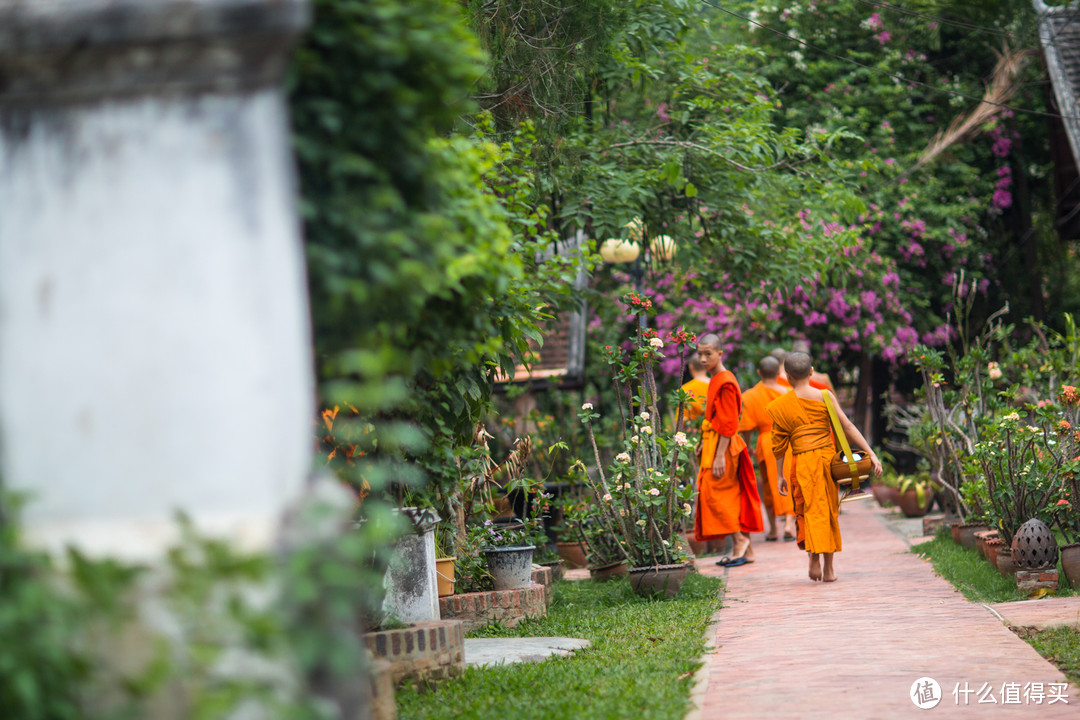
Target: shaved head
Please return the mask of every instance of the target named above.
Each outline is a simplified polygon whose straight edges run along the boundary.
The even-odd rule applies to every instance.
[[[809,341],[804,339],[800,339],[793,342],[792,347],[792,352],[798,352],[806,354],[810,354],[811,347]]]
[[[782,348],[776,348],[770,352],[770,356],[776,359],[781,363],[784,363],[788,354],[787,351]]]
[[[764,380],[769,380],[774,379],[778,376],[780,368],[780,361],[769,354],[758,361],[757,368],[758,374]]]
[[[689,366],[693,372],[700,372],[704,370],[704,368],[702,364],[696,355],[690,357]]]
[[[711,347],[719,352],[721,349],[720,338],[715,334],[709,333],[700,338],[697,343],[698,347],[703,345]]]
[[[808,354],[801,352],[793,352],[788,354],[785,364],[785,369],[789,378],[793,380],[802,380],[810,377],[812,370],[811,358]]]

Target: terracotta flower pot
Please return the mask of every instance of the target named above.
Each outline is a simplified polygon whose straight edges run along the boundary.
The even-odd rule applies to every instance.
[[[989,529],[985,524],[979,523],[965,523],[960,526],[959,535],[960,544],[966,548],[974,551],[976,548],[976,542],[974,534],[976,532]]]
[[[1012,548],[1006,547],[1003,543],[1003,547],[998,548],[996,557],[997,561],[997,569],[1003,576],[1007,577],[1014,576],[1017,568],[1012,556]]]
[[[1004,546],[1004,541],[997,537],[987,539],[984,543],[986,551],[986,556],[989,563],[996,569],[997,567],[997,556],[998,550]]]
[[[704,541],[698,541],[694,540],[694,534],[692,530],[685,532],[685,539],[692,553],[696,557],[701,557],[707,552],[708,546],[708,542]]]
[[[924,492],[923,502],[919,503],[918,492],[914,489],[910,489],[902,493],[898,493],[897,503],[905,516],[910,518],[921,517],[927,514],[933,502],[933,495],[928,492]]]
[[[1071,587],[1075,588],[1080,587],[1080,543],[1073,543],[1059,547],[1059,552],[1061,565],[1067,579]]]
[[[629,573],[628,564],[624,561],[620,561],[593,568],[589,568],[591,580],[601,582],[621,577],[627,577]]]
[[[998,534],[996,530],[987,530],[983,531],[978,531],[973,534],[976,540],[976,548],[982,557],[987,557],[986,541],[992,538],[996,538]]]
[[[635,592],[643,597],[666,598],[672,598],[677,594],[688,573],[689,569],[688,564],[632,568],[628,571],[631,585]]]
[[[587,556],[584,546],[579,542],[557,542],[557,553],[561,559],[565,562],[568,569],[581,569],[587,567]]]

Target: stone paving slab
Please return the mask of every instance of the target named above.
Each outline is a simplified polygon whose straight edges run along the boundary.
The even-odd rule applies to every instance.
[[[696,694],[702,705],[688,716],[694,720],[883,718],[889,720],[924,716],[910,698],[913,682],[922,677],[933,678],[941,688],[942,700],[932,711],[936,717],[981,718],[1080,718],[1080,692],[1062,674],[979,604],[970,603],[946,581],[936,575],[928,561],[908,552],[908,539],[923,534],[914,525],[869,504],[849,504],[840,517],[845,549],[836,559],[837,582],[826,584],[807,579],[807,556],[792,543],[765,543],[761,534],[754,537],[757,562],[736,568],[718,568],[712,558],[696,561],[703,574],[726,576],[725,603],[710,634],[715,651],[706,655]],[[1003,703],[1014,684],[1041,683],[1065,694],[1068,701]],[[983,700],[996,699],[996,704],[978,703],[984,685]],[[963,705],[965,688],[974,691]]]
[[[983,605],[1007,624],[1016,627],[1032,627],[1038,629],[1067,625],[1080,629],[1080,596],[1065,597],[989,604]]]
[[[465,664],[470,665],[496,665],[504,663],[529,662],[542,661],[554,655],[571,655],[574,651],[590,646],[590,641],[585,639],[554,637],[526,637],[522,638],[465,638]]]

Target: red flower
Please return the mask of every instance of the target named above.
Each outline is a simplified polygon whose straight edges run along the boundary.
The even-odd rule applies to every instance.
[[[1062,505],[1070,505],[1069,501],[1063,498],[1062,498],[1055,504],[1059,506]]]

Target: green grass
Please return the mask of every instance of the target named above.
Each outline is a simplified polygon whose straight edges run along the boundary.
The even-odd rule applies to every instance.
[[[1015,580],[1011,577],[1004,577],[977,552],[954,543],[949,535],[942,531],[932,540],[913,547],[911,551],[928,558],[932,563],[936,572],[955,586],[970,602],[991,603],[1025,600],[1028,596],[1017,589]]]
[[[1065,626],[1052,628],[1041,631],[1036,631],[1024,628],[1015,629],[1018,635],[1026,640],[1044,657],[1059,668],[1071,682],[1080,684],[1080,633],[1074,628]]]
[[[937,533],[933,540],[913,547],[910,551],[930,559],[936,572],[954,585],[970,601],[984,603],[1008,602],[1028,599],[1028,595],[1017,589],[1014,577],[1004,577],[975,550],[969,550],[953,542],[947,531]],[[1059,588],[1054,596],[1069,596],[1079,594],[1070,587],[1058,562]]]
[[[584,638],[592,641],[591,646],[568,657],[557,657],[540,662],[467,669],[461,676],[443,682],[428,692],[412,686],[399,689],[397,696],[399,720],[458,718],[474,720],[530,720],[587,720],[595,718],[633,718],[637,720],[681,720],[689,708],[689,691],[705,650],[705,632],[710,618],[720,607],[720,580],[691,573],[676,600],[652,601],[636,597],[625,579],[603,584],[583,581],[556,583],[554,599],[545,618],[527,621],[513,629],[490,627],[476,634],[485,637],[556,636]]]

